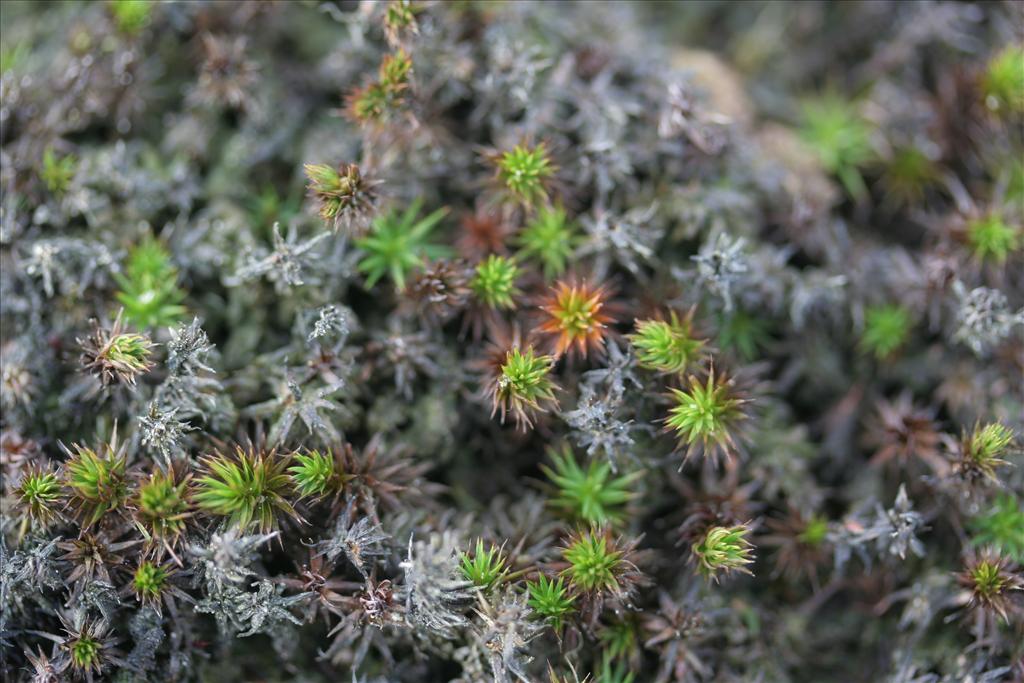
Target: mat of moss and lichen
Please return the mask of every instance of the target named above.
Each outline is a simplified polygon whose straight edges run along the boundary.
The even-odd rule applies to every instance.
[[[1024,11],[1018,2],[533,3],[529,2],[109,2],[2,2],[0,76],[0,408],[0,672],[9,681],[266,681],[628,683],[840,681],[938,683],[1024,680],[1024,395]]]

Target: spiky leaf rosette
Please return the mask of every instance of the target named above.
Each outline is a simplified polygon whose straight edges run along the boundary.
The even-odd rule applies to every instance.
[[[62,652],[62,657],[57,666],[59,672],[74,679],[84,679],[91,682],[114,667],[124,667],[127,663],[119,658],[115,646],[116,642],[110,623],[105,620],[90,620],[82,609],[69,616],[64,614],[59,615],[64,631],[64,635],[48,634],[39,634],[56,642]]]
[[[552,339],[552,352],[557,358],[570,351],[585,358],[590,351],[599,354],[603,351],[609,325],[615,321],[604,309],[609,293],[602,285],[595,287],[586,282],[578,283],[559,282],[541,303],[540,309],[544,314],[543,322],[536,328],[539,334]]]
[[[247,531],[257,528],[262,534],[276,530],[281,516],[300,519],[287,497],[293,485],[287,470],[291,458],[277,454],[276,447],[268,450],[250,443],[246,446],[235,445],[232,456],[218,452],[201,458],[206,473],[197,479],[194,499],[200,508],[212,514],[227,517],[227,523]]]
[[[991,212],[986,215],[975,218],[967,222],[966,231],[966,240],[974,258],[981,262],[994,262],[1000,265],[1004,264],[1010,256],[1021,249],[1024,244],[1024,228],[1009,221],[997,212]]]
[[[324,222],[336,232],[343,231],[349,236],[358,238],[364,236],[369,228],[377,207],[378,197],[374,188],[377,183],[365,178],[357,165],[341,163],[337,168],[324,164],[305,164],[304,169],[309,182],[308,187],[309,195],[319,202],[319,213]]]
[[[549,452],[554,468],[541,464],[541,469],[557,489],[557,493],[551,500],[551,504],[583,522],[596,525],[622,522],[624,517],[623,506],[636,495],[630,490],[631,485],[643,475],[639,470],[623,476],[613,476],[611,464],[607,461],[599,462],[593,459],[585,469],[578,464],[570,448],[566,446],[560,451],[552,448]]]
[[[44,152],[39,177],[50,192],[57,197],[63,196],[74,178],[78,165],[78,159],[73,155],[57,156],[52,148],[47,148]]]
[[[688,386],[683,390],[671,388],[672,406],[665,420],[666,429],[675,432],[681,447],[685,446],[684,464],[694,452],[715,460],[720,457],[731,458],[736,451],[741,422],[747,418],[743,407],[749,400],[740,396],[731,377],[722,372],[717,373],[712,365],[703,381],[695,375],[690,375],[687,380]]]
[[[501,548],[493,545],[485,546],[482,539],[477,539],[475,546],[472,553],[464,552],[460,553],[460,569],[464,577],[480,589],[491,590],[507,574],[506,559]]]
[[[552,162],[545,143],[542,142],[534,146],[519,144],[495,157],[496,176],[504,189],[523,205],[530,206],[547,200],[551,179],[557,169]]]
[[[1024,590],[1024,576],[1010,559],[989,550],[974,558],[969,559],[963,571],[955,575],[958,583],[969,592],[968,605],[972,610],[1000,618],[1009,623],[1011,615],[1019,610],[1014,603],[1014,592]]]
[[[868,307],[865,311],[864,318],[864,326],[860,341],[861,348],[870,353],[880,360],[888,359],[907,343],[913,323],[909,311],[901,305],[895,304],[889,304]]]
[[[23,536],[30,526],[45,528],[60,518],[64,497],[61,483],[56,473],[50,469],[37,466],[31,466],[23,473],[13,492],[18,510],[22,516],[19,535]]]
[[[185,297],[185,292],[178,287],[178,272],[171,259],[171,255],[165,246],[152,236],[147,236],[130,250],[123,273],[114,273],[120,289],[116,297],[123,307],[125,321],[143,330],[150,330],[174,325],[186,311],[181,304]]]
[[[412,63],[410,56],[401,48],[394,53],[386,56],[382,59],[376,80],[352,92],[347,99],[346,111],[351,119],[365,126],[378,129],[393,120],[395,116],[405,108],[407,103],[406,95],[411,83]]]
[[[119,446],[116,429],[110,440],[95,450],[76,444],[70,448],[60,445],[69,458],[64,465],[64,483],[71,490],[70,502],[84,529],[96,523],[108,513],[121,510],[131,494],[127,469],[127,454],[124,443]]]
[[[550,373],[555,361],[551,356],[537,355],[532,346],[523,351],[517,346],[506,352],[505,362],[501,366],[499,372],[489,385],[488,392],[492,400],[492,416],[500,410],[501,421],[504,422],[507,414],[511,413],[520,429],[525,430],[532,425],[532,417],[539,412],[545,412],[550,407],[558,404],[554,394],[556,386],[550,378]]]
[[[136,525],[141,529],[148,542],[147,546],[159,559],[165,551],[174,556],[174,549],[183,535],[193,514],[190,496],[191,476],[180,463],[174,463],[168,471],[158,469],[139,485],[132,499],[133,514]]]
[[[515,308],[514,298],[519,292],[515,285],[516,280],[521,271],[513,259],[493,254],[477,265],[473,276],[469,283],[469,287],[478,301],[489,308],[494,309],[501,308],[506,309]]]
[[[605,534],[591,533],[582,533],[571,539],[563,551],[563,555],[569,566],[564,572],[573,585],[584,591],[602,591],[615,592],[619,587],[617,576],[621,569],[621,552],[609,546],[609,539]]]
[[[144,335],[127,332],[122,319],[123,311],[120,311],[109,330],[96,323],[89,337],[77,340],[82,349],[81,361],[85,370],[98,377],[104,386],[120,384],[135,385],[137,377],[149,371],[154,366],[150,359],[154,344]]]
[[[576,595],[572,594],[563,577],[552,579],[541,573],[536,582],[528,580],[526,587],[529,595],[528,604],[538,615],[546,620],[556,632],[561,631],[565,619],[573,613],[575,606]]]
[[[997,497],[990,508],[982,512],[970,520],[969,527],[973,533],[971,540],[973,545],[993,548],[1019,563],[1024,563],[1024,505],[1018,497],[1011,492],[1004,492]]]
[[[542,207],[516,239],[520,249],[519,254],[526,259],[540,261],[546,279],[557,277],[565,271],[579,241],[572,224],[567,218],[565,210],[561,207]]]
[[[578,592],[608,596],[626,596],[643,578],[633,561],[635,541],[628,541],[613,533],[609,528],[593,527],[586,530],[578,530],[569,537],[562,549],[563,559],[569,564],[560,574],[567,579]]]
[[[1010,465],[1009,461],[1003,458],[1014,445],[1015,437],[1013,430],[997,422],[982,425],[978,422],[971,432],[964,432],[958,442],[945,436],[947,447],[954,456],[953,474],[969,484],[984,482],[999,485],[997,470],[1001,467]]]
[[[727,527],[721,526],[711,527],[691,548],[699,574],[717,581],[720,575],[736,571],[751,574],[746,565],[753,563],[753,547],[747,538],[751,530],[748,524]]]
[[[167,585],[168,578],[174,570],[169,566],[165,566],[149,561],[143,560],[133,572],[131,587],[139,601],[145,604],[158,604]]]
[[[637,352],[637,361],[641,366],[664,373],[680,373],[699,360],[704,352],[706,340],[698,338],[694,333],[692,328],[693,308],[681,320],[675,311],[671,312],[668,320],[650,319],[636,321],[636,332],[628,337]]]
[[[422,266],[426,260],[440,259],[448,255],[448,248],[427,242],[427,238],[449,210],[442,207],[423,218],[419,217],[422,200],[414,200],[403,214],[395,211],[377,217],[369,234],[357,240],[356,245],[365,254],[356,267],[366,275],[366,288],[372,288],[383,276],[388,276],[399,290],[403,290],[408,276],[413,270]]]
[[[836,176],[850,196],[860,200],[867,196],[867,190],[860,169],[870,161],[874,153],[871,137],[873,128],[860,114],[856,103],[847,101],[838,93],[830,92],[807,100],[802,105],[801,137],[826,170]]]
[[[339,496],[345,483],[350,479],[341,469],[339,460],[332,452],[322,453],[316,449],[305,453],[296,453],[292,455],[293,465],[287,469],[295,491],[302,498],[308,498],[316,500],[329,496]]]

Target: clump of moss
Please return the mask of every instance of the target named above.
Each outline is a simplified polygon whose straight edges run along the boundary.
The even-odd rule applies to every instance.
[[[1021,45],[1005,31],[1019,18],[1009,3],[873,3],[771,2],[756,17],[745,3],[214,2],[105,1],[98,3],[5,3],[0,39],[0,501],[0,678],[14,680],[257,680],[279,671],[301,680],[632,682],[710,680],[984,680],[1013,677],[1020,650],[1022,532],[1020,342],[1024,317]]]

